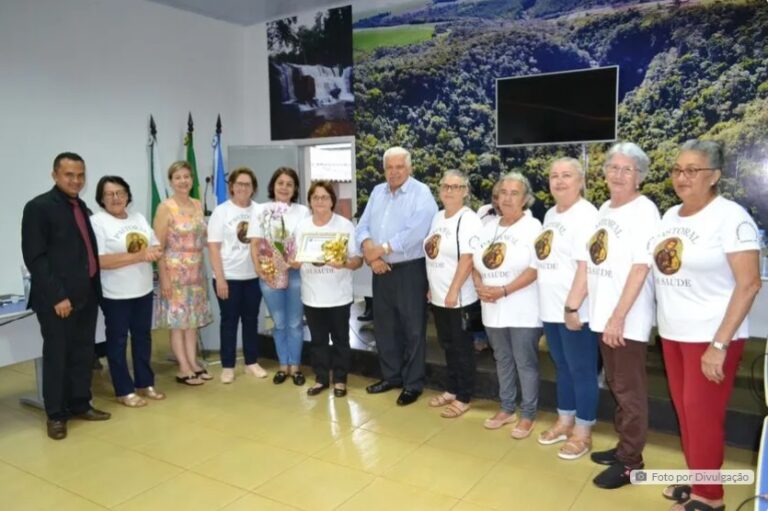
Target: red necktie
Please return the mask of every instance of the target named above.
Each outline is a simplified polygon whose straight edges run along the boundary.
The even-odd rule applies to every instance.
[[[94,277],[97,270],[97,262],[86,224],[86,218],[76,199],[69,199],[73,207],[74,217],[82,238],[85,244],[88,256],[88,271],[90,277]]]

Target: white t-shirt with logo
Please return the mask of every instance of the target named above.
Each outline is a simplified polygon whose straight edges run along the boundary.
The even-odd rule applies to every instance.
[[[537,270],[537,280],[541,320],[545,322],[563,323],[565,302],[572,286],[578,263],[577,255],[582,252],[594,230],[597,221],[598,211],[591,203],[582,198],[575,203],[563,213],[559,213],[556,207],[550,208],[545,215],[543,229],[534,242],[535,257],[531,266]],[[579,309],[579,317],[582,322],[587,322],[589,318],[589,298],[587,297]]]
[[[95,214],[90,217],[96,239],[99,256],[103,255],[139,252],[142,248],[160,244],[144,216],[135,212],[129,212],[127,218],[121,219],[103,211]],[[131,299],[145,296],[153,290],[153,275],[152,264],[148,262],[140,262],[115,269],[101,269],[101,280],[103,296],[109,299]]]
[[[650,246],[658,307],[658,327],[660,335],[667,339],[685,342],[711,342],[722,322],[735,285],[735,279],[727,259],[727,254],[760,249],[757,228],[749,214],[737,203],[718,196],[703,209],[694,215],[683,217],[679,215],[680,206],[674,206],[665,213],[659,229]],[[733,339],[748,338],[748,321],[746,317],[735,333]]]
[[[586,246],[579,255],[579,259],[587,261],[587,278],[589,301],[589,318],[590,330],[602,333],[621,296],[633,264],[651,264],[652,260],[648,252],[648,246],[660,223],[660,215],[654,203],[645,196],[641,195],[619,208],[612,208],[608,200],[600,207],[596,224]],[[637,297],[626,316],[623,338],[647,343],[654,321],[655,313],[653,282],[650,271]]]
[[[229,199],[215,208],[208,222],[208,242],[217,242],[221,244],[220,250],[224,275],[227,280],[245,280],[257,278],[250,252],[250,244],[247,235],[252,212],[258,205],[252,201],[247,208],[240,207]]]
[[[282,238],[281,231],[284,227],[286,237],[291,237],[300,221],[310,215],[310,211],[306,206],[296,203],[292,203],[288,205],[284,203],[272,201],[267,203],[256,205],[253,209],[247,234],[247,238],[269,238],[265,234],[265,226],[270,229],[273,237]]]
[[[457,226],[459,233],[459,248],[462,255],[467,254],[473,255],[478,246],[482,224],[477,214],[467,207],[463,207],[450,218],[446,218],[444,210],[439,211],[433,218],[429,232],[424,243],[427,273],[431,295],[431,303],[440,307],[445,307],[445,299],[458,267],[457,240],[456,242]],[[474,303],[478,298],[470,275],[462,286],[460,304],[464,306]],[[458,301],[455,307],[459,307]]]
[[[302,302],[307,306],[320,308],[341,306],[351,303],[353,299],[353,283],[352,270],[346,269],[337,269],[327,265],[316,266],[310,263],[302,263],[301,268],[301,290]],[[337,233],[347,235],[347,258],[360,256],[354,233],[355,229],[353,224],[345,218],[334,213],[329,222],[322,226],[315,225],[312,217],[307,217],[300,221],[295,230],[295,235],[299,245],[303,235],[309,233]]]
[[[530,215],[525,215],[510,226],[501,226],[498,219],[485,225],[481,231],[479,246],[473,256],[474,267],[480,275],[483,284],[489,286],[502,286],[510,283],[531,266],[531,261],[535,258],[534,249],[534,241],[541,231],[541,222]],[[484,326],[499,328],[512,327],[540,327],[538,291],[537,284],[533,282],[527,286],[499,299],[494,303],[482,302],[482,317]]]

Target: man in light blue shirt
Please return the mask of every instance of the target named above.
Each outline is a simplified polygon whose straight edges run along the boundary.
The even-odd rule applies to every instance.
[[[427,281],[423,245],[433,217],[439,209],[428,187],[411,176],[412,169],[410,152],[401,147],[393,147],[384,152],[383,161],[386,182],[375,186],[355,233],[366,261],[373,271],[374,327],[382,374],[382,380],[367,387],[369,393],[381,393],[397,387],[404,388],[396,402],[403,406],[415,402],[423,391],[426,343]]]

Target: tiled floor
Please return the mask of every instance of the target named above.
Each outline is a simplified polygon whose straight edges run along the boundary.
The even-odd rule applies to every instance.
[[[467,511],[496,510],[536,510],[669,509],[669,503],[660,497],[661,486],[641,486],[603,492],[589,482],[601,470],[587,459],[569,462],[556,459],[557,446],[542,447],[532,438],[522,441],[510,440],[507,430],[485,431],[481,421],[495,411],[495,402],[478,401],[467,415],[457,420],[440,419],[437,411],[426,406],[432,391],[407,408],[395,407],[396,392],[371,397],[363,391],[368,379],[351,376],[349,396],[340,400],[326,393],[312,399],[288,381],[281,386],[244,376],[240,371],[234,385],[221,385],[217,379],[201,388],[184,387],[173,382],[174,367],[159,361],[157,386],[168,393],[168,400],[131,410],[114,403],[107,373],[94,373],[95,406],[113,412],[113,420],[101,423],[70,422],[68,439],[56,443],[45,436],[42,412],[18,405],[18,398],[34,389],[33,365],[27,363],[0,369],[0,507],[3,511],[28,510],[86,511],[91,509],[208,511],[275,510],[444,510]],[[651,433],[646,453],[648,468],[684,468],[676,437]],[[728,448],[726,468],[753,468],[755,453]],[[753,491],[753,487],[735,486],[727,488],[726,504],[732,510]],[[597,426],[595,448],[610,448],[613,440],[610,424]],[[541,431],[554,419],[551,413],[541,413],[535,432]],[[218,365],[210,369],[218,376]]]

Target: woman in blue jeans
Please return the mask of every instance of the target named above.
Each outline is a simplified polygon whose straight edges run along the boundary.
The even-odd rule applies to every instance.
[[[127,207],[132,198],[129,185],[119,176],[104,176],[97,184],[96,201],[105,210],[92,216],[91,220],[97,241],[103,292],[101,305],[105,319],[107,355],[112,381],[118,401],[127,407],[140,407],[148,404],[145,398],[159,400],[165,398],[165,394],[154,389],[154,374],[150,365],[151,349],[151,328],[153,308],[152,262],[157,260],[162,254],[159,243],[147,221],[140,213],[128,212]],[[133,379],[125,355],[130,331],[133,365]]]
[[[569,460],[581,457],[591,449],[591,429],[595,422],[598,396],[597,369],[598,348],[596,336],[588,328],[587,284],[585,270],[586,262],[578,260],[597,222],[597,209],[582,197],[584,182],[584,171],[580,162],[573,158],[559,158],[552,163],[549,174],[550,189],[556,204],[545,215],[542,231],[534,245],[536,256],[534,262],[537,270],[541,317],[550,353],[556,367],[556,380],[558,421],[538,437],[539,444],[548,445],[565,442],[557,454],[560,458]]]
[[[299,193],[299,180],[296,171],[287,167],[280,167],[274,173],[268,185],[268,197],[272,200],[253,210],[247,235],[251,240],[251,251],[261,290],[274,324],[273,335],[280,366],[273,378],[274,384],[282,384],[290,375],[295,385],[303,385],[306,380],[300,369],[303,340],[303,306],[301,298],[301,282],[299,270],[290,268],[296,250],[295,229],[299,222],[311,214],[306,206],[296,203]]]

